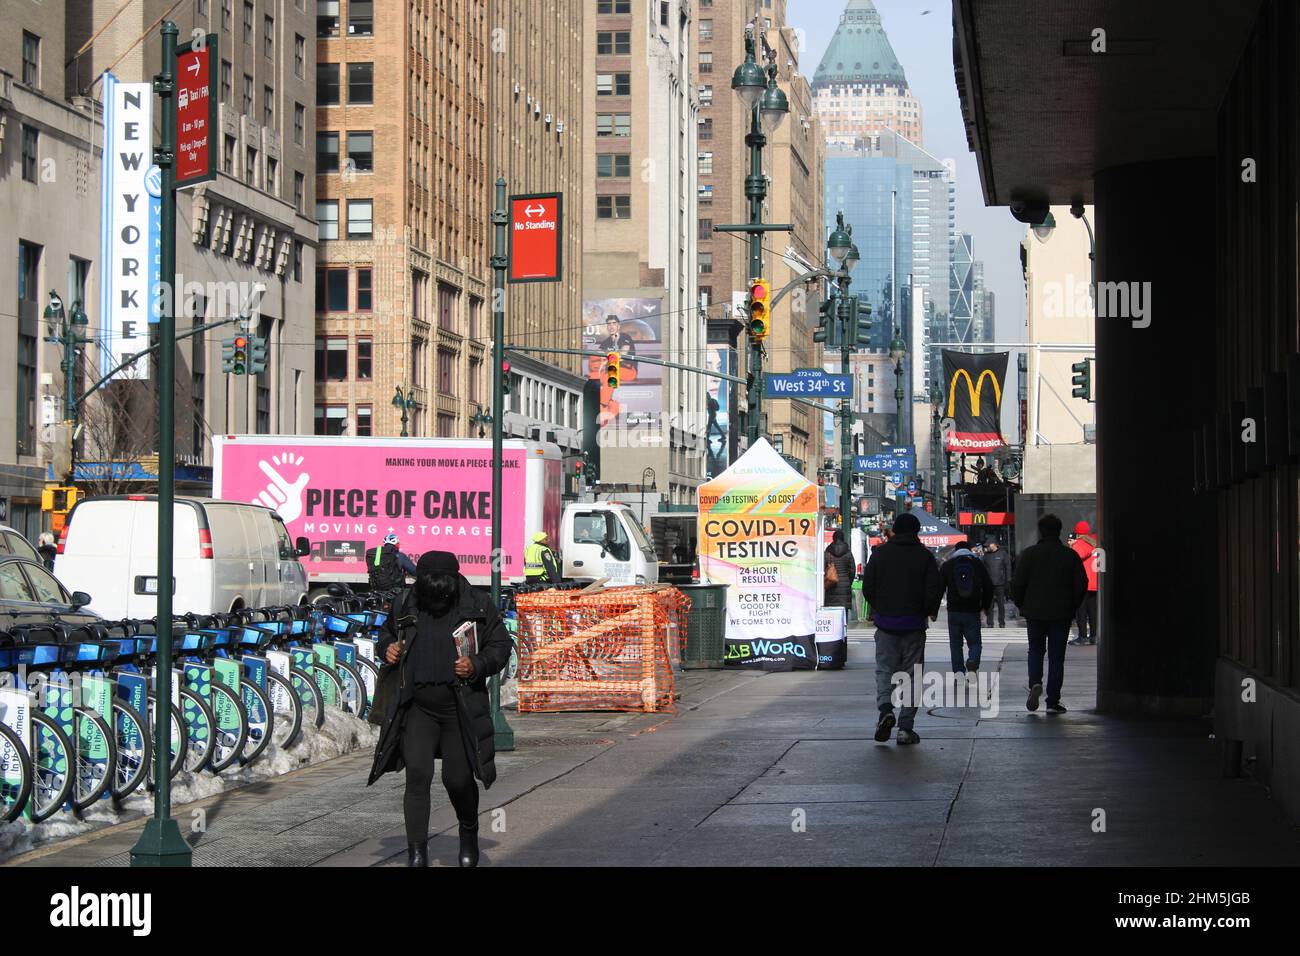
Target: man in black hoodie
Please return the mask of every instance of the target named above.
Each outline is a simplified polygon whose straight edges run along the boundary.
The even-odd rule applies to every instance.
[[[974,675],[979,667],[982,649],[981,614],[990,610],[993,596],[993,587],[984,565],[970,549],[968,540],[957,543],[941,570],[941,578],[945,589],[952,669],[953,673]],[[963,643],[969,647],[969,658],[963,655]]]
[[[1036,711],[1043,691],[1043,652],[1048,654],[1047,709],[1048,713],[1064,713],[1067,709],[1060,703],[1066,643],[1075,614],[1087,592],[1087,575],[1078,553],[1061,542],[1062,521],[1054,514],[1045,514],[1038,521],[1039,542],[1025,550],[1017,563],[1012,583],[1012,598],[1027,622],[1029,647],[1028,670],[1029,692],[1025,707],[1030,711]]]
[[[936,619],[942,596],[941,578],[934,556],[919,540],[920,522],[913,514],[905,513],[896,517],[891,538],[874,551],[863,573],[863,596],[872,609],[872,617],[876,624],[875,643],[877,702],[880,715],[875,734],[875,741],[886,742],[895,723],[892,695],[894,674],[906,675],[913,705],[901,707],[897,720],[898,728],[897,743],[903,745],[917,744],[919,737],[912,729],[917,708],[914,704],[922,691],[915,679],[914,668],[924,663],[927,618]]]

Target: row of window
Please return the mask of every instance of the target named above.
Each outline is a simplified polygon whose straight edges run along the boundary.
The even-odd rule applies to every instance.
[[[252,0],[243,0],[242,39],[245,44],[252,45],[254,41],[255,7]],[[274,18],[267,14],[263,19],[262,42],[264,55],[269,59],[274,59],[274,39],[275,35]],[[232,32],[233,8],[233,0],[221,0],[221,26],[224,32]],[[196,11],[198,16],[207,17],[209,12],[208,0],[197,0]]]
[[[369,239],[373,234],[373,199],[348,199],[346,203],[346,239]],[[323,200],[316,203],[316,216],[319,226],[319,240],[340,239],[339,200]]]
[[[347,36],[352,37],[373,37],[373,0],[347,0]],[[321,38],[334,38],[342,35],[339,0],[317,0],[317,36]]]
[[[323,313],[371,312],[373,307],[373,274],[370,266],[351,268],[342,267],[326,267],[317,270],[316,298],[316,312]],[[355,308],[350,307],[350,279],[355,273]]]
[[[348,105],[373,105],[374,62],[353,63],[346,63],[347,101]],[[317,63],[317,106],[341,105],[340,63]]]
[[[355,409],[355,421],[349,422],[349,407],[345,405],[316,405],[315,410],[315,434],[335,436],[350,434],[363,437],[372,435],[372,405],[357,405]],[[436,418],[436,436],[446,438],[456,437],[456,415],[439,412]],[[421,435],[423,430],[423,408],[416,407],[409,412],[408,432],[413,435]]]
[[[610,114],[596,114],[596,137],[631,137],[631,114],[623,113]]]

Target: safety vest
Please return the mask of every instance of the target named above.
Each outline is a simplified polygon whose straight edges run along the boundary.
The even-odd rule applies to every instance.
[[[539,543],[533,542],[526,547],[524,557],[525,578],[540,577],[547,573],[543,560],[543,555],[550,552],[549,548]]]

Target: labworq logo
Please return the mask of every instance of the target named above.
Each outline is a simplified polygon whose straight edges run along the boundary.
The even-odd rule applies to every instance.
[[[58,928],[104,928],[115,927],[130,928],[136,937],[147,936],[151,934],[151,894],[146,892],[126,893],[90,892],[82,893],[77,885],[73,885],[68,893],[56,893],[51,898],[50,926]]]

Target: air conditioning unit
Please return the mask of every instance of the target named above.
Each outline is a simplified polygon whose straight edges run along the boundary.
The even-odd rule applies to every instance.
[[[522,88],[518,82],[513,83],[513,92],[517,95],[522,92]]]
[[[565,125],[563,121],[556,122],[555,130],[558,135],[564,132]]]
[[[553,121],[553,117],[551,113],[547,113],[544,118],[545,125],[551,125]]]
[[[533,111],[535,116],[540,115],[541,111],[540,103],[539,101],[533,104],[534,108]]]
[[[531,105],[533,101],[533,99],[531,95],[526,96],[526,103],[527,105]]]

